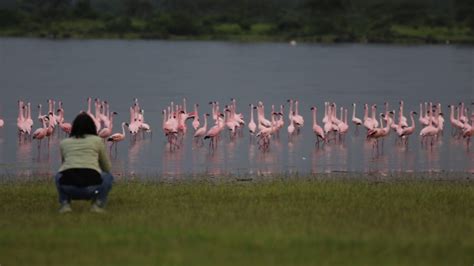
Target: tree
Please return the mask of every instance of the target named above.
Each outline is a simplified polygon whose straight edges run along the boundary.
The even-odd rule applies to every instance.
[[[79,0],[76,4],[73,10],[73,13],[75,17],[84,18],[90,18],[92,19],[97,17],[97,15],[95,11],[92,8],[90,4],[90,0]]]

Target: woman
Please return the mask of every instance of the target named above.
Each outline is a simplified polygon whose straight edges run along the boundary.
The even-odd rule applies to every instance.
[[[97,132],[95,124],[92,118],[86,113],[81,113],[73,121],[70,137],[60,142],[60,148],[62,163],[58,173],[55,178],[56,185],[59,195],[60,213],[71,212],[72,210],[70,205],[71,199],[93,199],[91,211],[96,212],[104,212],[104,208],[107,200],[107,196],[112,186],[113,177],[110,173],[111,165],[102,139],[97,136]]]

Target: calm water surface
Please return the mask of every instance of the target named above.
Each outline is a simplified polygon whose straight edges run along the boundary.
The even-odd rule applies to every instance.
[[[129,140],[120,143],[117,156],[113,156],[114,173],[127,176],[136,175],[227,174],[313,173],[339,171],[369,172],[376,171],[453,171],[474,172],[474,146],[469,153],[460,141],[450,137],[450,127],[448,121],[444,135],[432,150],[421,149],[417,135],[412,137],[408,147],[394,145],[394,135],[385,141],[383,154],[373,155],[371,145],[364,141],[364,134],[355,135],[353,127],[343,144],[332,144],[320,149],[315,148],[311,125],[310,107],[314,105],[322,110],[324,101],[335,101],[340,106],[351,107],[352,102],[359,103],[358,116],[362,116],[362,103],[375,103],[382,107],[384,101],[388,101],[394,110],[401,99],[405,100],[406,116],[410,110],[418,110],[418,102],[430,100],[443,103],[444,112],[448,114],[447,104],[474,101],[474,47],[457,46],[337,45],[301,44],[294,47],[281,43],[182,42],[172,41],[68,40],[60,41],[28,39],[0,39],[0,117],[5,118],[6,126],[0,130],[0,173],[4,175],[32,175],[53,173],[59,167],[58,138],[52,139],[49,150],[45,142],[39,153],[35,142],[18,143],[16,126],[17,100],[21,98],[35,106],[39,103],[45,104],[49,97],[64,101],[66,120],[71,121],[78,112],[87,108],[86,100],[88,96],[109,100],[112,110],[119,112],[113,131],[120,131],[119,122],[128,120],[128,108],[136,96],[145,110],[145,118],[155,131],[152,137],[133,142]],[[269,152],[263,152],[250,142],[247,134],[231,142],[225,133],[215,153],[209,153],[207,146],[199,147],[192,145],[190,124],[183,148],[169,153],[161,129],[161,110],[171,101],[180,102],[184,96],[188,101],[188,110],[194,102],[201,105],[201,112],[211,112],[207,102],[213,99],[225,104],[232,97],[237,98],[239,111],[249,117],[248,104],[261,100],[268,106],[285,103],[289,97],[300,100],[300,111],[307,121],[300,135],[289,142],[284,129],[279,140],[272,140]],[[40,126],[35,118],[34,129]],[[38,114],[33,107],[33,118]]]

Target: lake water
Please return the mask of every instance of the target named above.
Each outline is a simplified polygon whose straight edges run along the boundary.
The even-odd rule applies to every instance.
[[[133,142],[128,139],[119,144],[118,154],[112,158],[114,174],[123,176],[146,175],[175,176],[193,174],[230,174],[315,173],[340,171],[359,172],[386,172],[449,171],[474,172],[474,147],[467,151],[463,142],[451,137],[447,105],[463,101],[469,104],[474,100],[474,46],[418,46],[339,44],[335,45],[266,43],[93,40],[66,40],[62,41],[2,38],[0,42],[0,115],[7,123],[0,131],[0,174],[14,176],[33,176],[54,173],[59,165],[58,138],[53,139],[49,151],[44,143],[40,154],[35,141],[18,144],[16,127],[17,99],[23,99],[35,106],[39,103],[45,105],[48,98],[64,101],[66,121],[71,121],[78,112],[87,108],[86,97],[105,99],[111,103],[111,109],[119,113],[115,120],[115,132],[120,130],[119,123],[128,119],[128,109],[136,96],[145,110],[145,118],[155,132],[152,137]],[[192,145],[191,127],[181,149],[170,153],[166,146],[166,140],[161,130],[161,111],[170,101],[179,102],[187,97],[189,110],[195,102],[201,105],[201,112],[211,112],[208,103],[212,99],[226,104],[232,97],[237,99],[238,111],[249,117],[248,104],[262,100],[267,106],[285,104],[288,98],[300,99],[300,113],[306,118],[306,123],[300,135],[289,142],[285,129],[278,140],[272,140],[269,152],[263,152],[250,142],[246,130],[243,137],[230,142],[227,134],[223,135],[216,151],[210,154],[207,145],[200,148]],[[386,100],[394,110],[400,100],[405,100],[405,115],[411,110],[418,111],[418,102],[423,101],[441,102],[447,119],[445,133],[432,149],[421,148],[418,134],[412,136],[408,148],[395,145],[395,135],[385,140],[384,152],[374,156],[371,145],[366,142],[364,134],[355,135],[352,127],[343,144],[331,144],[319,149],[314,147],[314,136],[311,130],[311,106],[318,106],[322,111],[324,101],[334,101],[340,106],[348,107],[350,117],[352,101],[358,103],[358,116],[362,118],[362,103],[375,103],[382,107]],[[36,118],[34,128],[40,126]],[[33,118],[38,114],[33,107]]]

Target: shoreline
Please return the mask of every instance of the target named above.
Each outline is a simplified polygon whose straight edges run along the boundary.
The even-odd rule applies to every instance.
[[[253,43],[290,43],[295,41],[295,45],[302,43],[305,44],[382,44],[405,45],[474,45],[474,35],[454,38],[450,39],[443,36],[399,36],[388,39],[366,39],[348,38],[343,36],[331,35],[312,36],[300,37],[291,37],[283,35],[207,35],[185,36],[178,36],[172,35],[165,37],[161,37],[139,33],[129,33],[119,34],[115,33],[93,34],[57,34],[37,32],[22,34],[4,32],[0,32],[0,38],[25,38],[63,41],[64,40],[120,40],[131,41],[138,40],[161,41],[211,41]]]

